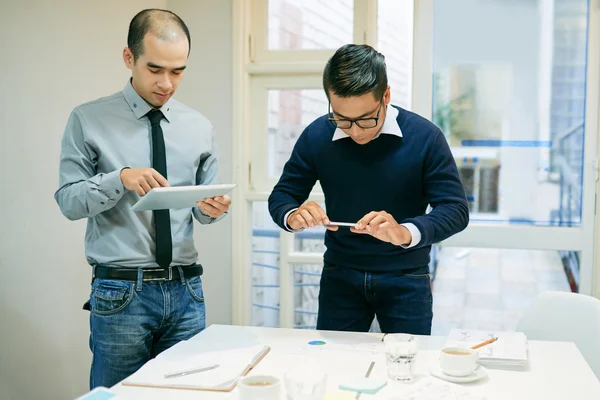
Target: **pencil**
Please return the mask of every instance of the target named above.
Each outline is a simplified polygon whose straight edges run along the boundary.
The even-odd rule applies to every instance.
[[[496,337],[494,338],[493,338],[478,344],[471,347],[473,350],[477,349],[491,343],[495,342],[498,338]]]
[[[374,366],[375,362],[376,361],[372,361],[365,375],[365,378],[369,378]],[[356,395],[355,399],[357,400],[360,399],[362,392],[358,392]]]

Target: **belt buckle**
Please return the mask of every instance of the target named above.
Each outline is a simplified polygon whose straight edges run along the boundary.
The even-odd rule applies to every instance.
[[[172,271],[172,267],[167,267],[168,273],[168,278],[164,277],[154,278],[146,278],[142,280],[144,281],[171,281],[173,277]],[[153,271],[159,272],[160,271],[165,271],[165,268],[157,268],[155,269],[147,269],[146,271],[150,272]]]

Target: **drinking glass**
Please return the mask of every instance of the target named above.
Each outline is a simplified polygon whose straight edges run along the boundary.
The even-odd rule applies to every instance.
[[[413,335],[407,334],[387,334],[384,339],[388,377],[393,380],[406,382],[413,380],[413,375],[414,361],[416,357],[418,349],[418,344],[417,340]]]
[[[284,382],[288,400],[324,400],[326,389],[326,375],[323,371],[308,369],[295,369],[284,373]]]

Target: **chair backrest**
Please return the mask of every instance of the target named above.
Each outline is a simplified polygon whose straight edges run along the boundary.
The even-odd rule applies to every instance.
[[[517,327],[517,331],[524,332],[528,339],[533,340],[562,341],[574,342],[596,375],[600,380],[600,300],[593,297],[575,293],[549,291],[541,294],[535,299],[530,308],[526,310]]]

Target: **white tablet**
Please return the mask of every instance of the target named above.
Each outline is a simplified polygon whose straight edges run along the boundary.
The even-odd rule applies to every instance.
[[[149,192],[139,199],[139,201],[132,206],[132,211],[141,211],[152,210],[169,209],[192,208],[196,206],[196,202],[208,198],[227,194],[238,185],[235,184],[220,184],[216,185],[208,185],[186,186],[168,187],[152,188]]]

